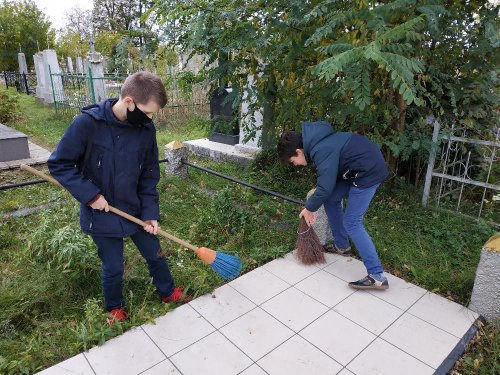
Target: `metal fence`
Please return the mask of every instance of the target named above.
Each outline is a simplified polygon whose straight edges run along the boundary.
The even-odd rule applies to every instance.
[[[500,156],[497,152],[500,148],[500,128],[496,128],[479,132],[470,129],[453,127],[442,130],[440,124],[433,118],[427,120],[434,126],[433,137],[434,148],[429,160],[422,201],[424,205],[432,203],[439,207],[455,211],[466,216],[485,219],[495,226],[500,228]]]
[[[25,93],[29,95],[31,94],[35,94],[37,82],[35,73],[21,73],[13,71],[3,71],[3,77],[5,84],[7,88],[12,87],[16,87],[17,91]]]
[[[79,113],[81,108],[98,102],[106,98],[119,98],[121,87],[127,76],[125,75],[111,75],[105,74],[104,77],[97,77],[93,76],[90,66],[87,74],[50,73],[52,93],[56,112],[73,116]],[[167,124],[173,120],[182,122],[182,118],[195,114],[208,117],[209,113],[208,88],[203,85],[194,85],[191,91],[187,93],[174,85],[167,88],[168,105],[156,115],[155,121],[160,124]]]

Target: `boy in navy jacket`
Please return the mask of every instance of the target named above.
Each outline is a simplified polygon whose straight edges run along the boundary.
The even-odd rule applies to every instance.
[[[348,283],[351,287],[359,289],[388,289],[388,283],[374,245],[363,224],[363,218],[378,187],[388,176],[386,164],[378,147],[367,138],[357,134],[342,132],[334,133],[329,122],[303,122],[302,133],[293,131],[282,132],[278,147],[278,152],[282,164],[305,165],[313,162],[317,171],[317,185],[314,194],[310,196],[299,216],[304,218],[309,227],[315,220],[315,213],[323,204],[333,234],[335,251],[342,255],[349,255],[351,251],[348,237],[352,240],[361,256],[368,273],[363,279]],[[343,198],[348,198],[344,210],[342,204]]]
[[[102,264],[102,282],[105,308],[109,315],[108,323],[128,319],[122,292],[122,281],[124,268],[123,255],[123,238],[130,236],[146,261],[154,284],[163,302],[175,302],[185,298],[181,289],[176,287],[165,259],[161,254],[159,241],[155,235],[158,229],[159,201],[156,187],[160,176],[155,127],[151,119],[154,114],[166,105],[167,99],[165,88],[158,76],[148,72],[138,72],[125,79],[119,99],[109,99],[82,109],[82,114],[76,117],[63,136],[48,161],[49,172],[81,203],[80,214],[80,223],[82,231],[90,235],[96,245]],[[108,204],[139,218],[149,224],[143,228],[138,225],[109,212]]]

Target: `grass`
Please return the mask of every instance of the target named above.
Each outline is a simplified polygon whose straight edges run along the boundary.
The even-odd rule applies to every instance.
[[[15,209],[33,207],[43,203],[52,203],[51,207],[21,218],[0,219],[0,374],[32,373],[63,360],[119,334],[132,327],[150,321],[175,307],[159,303],[143,260],[129,240],[125,244],[126,267],[123,288],[132,320],[109,327],[104,322],[100,281],[100,263],[91,240],[80,232],[78,222],[78,205],[67,193],[45,184],[0,192],[0,216]],[[377,194],[366,217],[366,225],[379,251],[384,267],[398,276],[463,304],[469,301],[481,247],[494,232],[489,226],[445,212],[423,208],[420,204],[420,192],[397,181],[394,185],[385,184]],[[190,170],[187,179],[163,178],[158,187],[161,205],[161,226],[165,230],[196,245],[204,245],[238,255],[244,262],[244,273],[286,253],[294,247],[298,222],[296,206],[196,170]],[[272,154],[263,153],[249,169],[229,163],[219,163],[190,156],[190,161],[300,199],[313,187],[314,171],[310,169],[283,169]],[[224,282],[190,252],[171,242],[162,239],[162,245],[177,283],[186,286],[194,297],[209,292]],[[33,136],[35,141],[53,148],[68,122],[55,118],[50,109],[34,103],[32,98],[24,96],[22,100],[23,117],[20,121],[10,125]],[[476,342],[457,364],[456,370],[463,374],[492,374],[499,369],[499,333],[490,327],[481,327]],[[159,128],[158,143],[162,145],[176,139],[183,140],[205,135],[207,126],[203,119],[197,118],[182,127]],[[18,171],[0,172],[0,185],[33,178]]]

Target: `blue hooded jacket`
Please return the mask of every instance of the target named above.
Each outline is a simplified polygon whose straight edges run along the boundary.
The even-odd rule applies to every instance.
[[[315,166],[317,171],[317,184],[315,193],[307,200],[305,207],[312,212],[316,212],[332,193],[339,179],[346,180],[354,186],[364,188],[379,184],[387,178],[388,174],[387,166],[380,150],[374,143],[364,136],[346,132],[333,132],[331,125],[326,122],[302,122],[302,137],[305,156],[308,162],[312,162]]]
[[[78,115],[67,129],[47,163],[51,174],[81,203],[80,214],[80,224],[83,231],[89,235],[108,237],[122,237],[131,235],[141,229],[138,225],[111,213],[92,209],[87,205],[98,193],[102,194],[109,204],[143,220],[159,220],[159,201],[156,186],[160,177],[155,127],[152,122],[139,126],[118,120],[112,111],[112,105],[118,99],[108,99],[102,102],[82,109],[82,114]],[[83,173],[81,169],[89,139],[92,139],[92,147]]]

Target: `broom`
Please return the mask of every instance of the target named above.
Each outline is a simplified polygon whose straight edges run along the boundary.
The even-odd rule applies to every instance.
[[[316,263],[325,263],[326,261],[323,247],[320,242],[312,226],[308,226],[304,218],[301,218],[298,229],[297,233],[298,235],[296,244],[297,256],[300,262],[306,265],[310,265]]]
[[[325,263],[326,261],[324,253],[324,249],[319,240],[312,226],[308,226],[304,218],[301,218],[297,232],[298,236],[296,244],[297,256],[300,262],[307,265],[318,263]],[[308,199],[315,191],[315,189],[311,189],[307,195]],[[302,210],[303,206],[299,209]]]
[[[212,249],[204,247],[197,247],[158,228],[158,234],[187,248],[195,252],[199,259],[211,267],[218,275],[227,280],[233,279],[239,275],[242,267],[241,261],[238,257],[212,250]],[[23,170],[28,171],[36,175],[57,186],[63,187],[58,181],[29,166],[23,164],[19,167]],[[114,207],[110,206],[108,210],[143,227],[147,225],[145,222]]]

